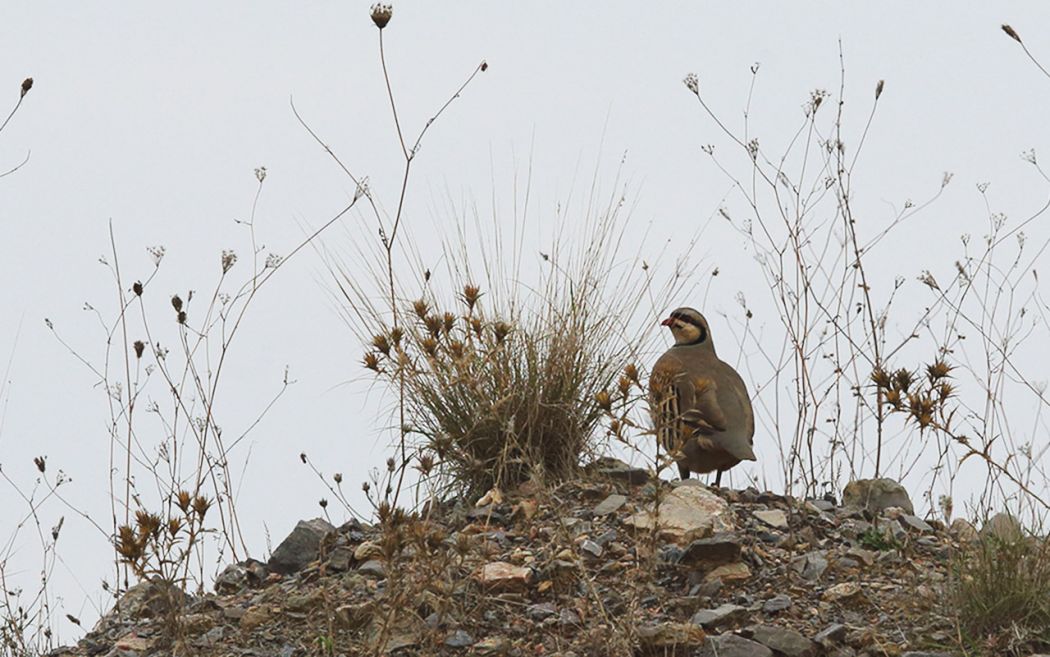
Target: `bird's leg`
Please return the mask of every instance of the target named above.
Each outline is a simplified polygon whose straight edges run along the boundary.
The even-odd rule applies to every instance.
[[[717,472],[714,486],[716,487],[720,487],[720,481],[723,471],[721,470],[717,470]]]
[[[690,471],[688,467],[682,463],[678,463],[678,466],[680,477],[683,480],[689,479],[690,475]]]

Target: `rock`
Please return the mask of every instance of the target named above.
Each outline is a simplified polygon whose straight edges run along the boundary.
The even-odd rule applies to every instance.
[[[340,627],[352,630],[358,630],[365,627],[371,620],[375,612],[375,605],[374,601],[369,600],[364,602],[342,605],[336,608],[335,613],[335,617]]]
[[[558,619],[558,624],[561,626],[575,626],[580,624],[580,619],[577,613],[569,609],[563,609],[559,612]]]
[[[358,572],[364,575],[378,579],[382,579],[386,578],[385,567],[381,561],[374,559],[370,559],[360,565],[357,569]]]
[[[678,563],[689,566],[700,565],[709,567],[740,561],[742,548],[739,537],[731,533],[721,533],[714,536],[693,541],[684,549],[678,559]]]
[[[771,509],[769,510],[757,510],[752,512],[752,515],[765,524],[776,529],[788,529],[788,521],[786,513],[782,510],[778,509]]]
[[[724,604],[714,609],[707,609],[699,611],[691,617],[690,622],[706,629],[712,629],[744,620],[748,615],[747,609],[743,607],[731,604]]]
[[[815,643],[798,632],[788,628],[765,625],[756,625],[748,628],[748,632],[753,640],[786,657],[811,657],[816,655],[818,647]]]
[[[834,502],[824,499],[816,499],[808,501],[808,503],[819,512],[826,512],[833,511],[836,507]]]
[[[659,624],[639,627],[637,631],[639,646],[638,654],[667,656],[692,654],[693,650],[703,644],[706,636],[705,632],[699,627],[690,623],[665,622]]]
[[[216,579],[214,585],[216,592],[225,595],[236,593],[246,588],[254,588],[260,586],[268,574],[264,563],[252,559],[247,560],[227,566]]]
[[[240,618],[239,625],[242,630],[250,632],[263,624],[273,616],[273,611],[268,605],[260,604],[248,608]]]
[[[531,619],[535,621],[542,621],[549,617],[557,615],[558,611],[555,604],[547,602],[529,605],[526,609],[526,615]]]
[[[845,639],[847,631],[847,627],[840,623],[833,623],[813,637],[814,641],[826,648],[830,648],[836,644],[840,643]]]
[[[160,581],[145,581],[137,584],[128,589],[119,600],[117,604],[117,611],[126,617],[132,619],[152,618],[162,616],[174,607],[183,607],[189,600],[189,596],[177,587]]]
[[[268,562],[270,570],[283,574],[290,574],[298,571],[318,558],[321,541],[327,533],[335,532],[335,527],[322,518],[317,518],[307,521],[300,521],[293,530],[278,546],[274,551]]]
[[[971,542],[979,539],[979,534],[975,527],[971,523],[962,518],[958,518],[951,522],[949,529],[950,533],[956,537],[961,542]]]
[[[859,584],[855,582],[845,582],[829,587],[822,595],[822,599],[830,602],[839,603],[855,597],[861,594],[861,588]]]
[[[519,591],[527,589],[532,580],[532,573],[531,569],[504,562],[491,562],[484,565],[477,574],[476,578],[483,587],[493,591]]]
[[[716,637],[708,637],[702,649],[698,654],[702,657],[773,657],[773,653],[768,647],[732,633],[727,633]]]
[[[455,630],[447,636],[444,642],[444,645],[454,648],[464,648],[472,646],[475,642],[471,635],[463,630]]]
[[[631,466],[618,459],[607,457],[602,457],[588,465],[587,469],[598,475],[626,482],[632,485],[641,485],[649,481],[650,476],[647,470]]]
[[[905,489],[894,480],[886,478],[878,479],[859,479],[847,484],[843,492],[843,506],[864,509],[876,515],[891,507],[899,507],[909,514],[914,514],[914,507]]]
[[[954,657],[953,653],[941,652],[917,651],[908,651],[901,654],[901,657]],[[1037,655],[1032,657],[1038,657]]]
[[[1006,542],[1014,542],[1022,539],[1024,535],[1021,525],[1017,519],[1008,513],[1000,512],[985,521],[980,531],[980,538],[994,537]]]
[[[353,555],[353,559],[358,562],[363,562],[372,559],[379,559],[383,557],[383,551],[378,542],[372,541],[366,541],[359,544],[354,550]]]
[[[607,497],[601,502],[593,508],[592,512],[594,516],[602,516],[610,514],[621,508],[626,502],[626,496],[617,494],[612,494]]]
[[[719,580],[723,582],[732,582],[744,580],[751,577],[751,571],[747,564],[742,562],[720,565],[705,575],[705,581],[710,581]]]
[[[580,546],[580,550],[595,558],[601,557],[604,550],[600,545],[593,541],[588,539],[581,542]]]
[[[347,546],[339,546],[334,548],[328,560],[328,568],[335,572],[343,572],[349,570],[351,564],[353,560],[354,550]]]
[[[792,560],[792,567],[805,579],[809,581],[815,581],[821,577],[828,567],[828,563],[823,553],[819,551],[814,551]]]
[[[141,637],[133,632],[118,639],[114,647],[119,650],[129,651],[133,651],[137,653],[145,653],[152,646],[152,641],[144,637]]]
[[[791,607],[792,603],[790,596],[783,594],[779,594],[766,601],[763,605],[763,611],[770,614],[779,612],[787,609]]]
[[[701,485],[682,485],[674,488],[662,498],[658,509],[646,509],[627,518],[625,524],[639,531],[650,531],[655,527],[660,536],[675,542],[687,542],[713,533],[733,531],[734,527],[731,512],[725,500]]]
[[[902,514],[898,520],[907,528],[924,533],[928,533],[933,532],[933,528],[922,519],[916,516],[908,514]]]
[[[510,644],[509,640],[501,636],[488,637],[474,644],[473,647],[474,652],[481,655],[499,655],[504,653],[509,649]]]
[[[874,563],[876,555],[874,552],[858,547],[851,547],[846,553],[847,556],[855,558],[867,566],[871,566]]]

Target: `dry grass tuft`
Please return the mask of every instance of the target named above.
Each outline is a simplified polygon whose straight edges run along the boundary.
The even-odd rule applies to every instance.
[[[960,633],[966,643],[987,654],[1029,655],[1032,651],[1050,647],[1050,544],[1045,538],[1033,536],[1002,537],[990,535],[962,548],[952,563],[950,594],[952,607],[957,615]]]

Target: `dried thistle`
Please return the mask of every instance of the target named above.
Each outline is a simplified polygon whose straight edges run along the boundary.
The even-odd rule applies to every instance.
[[[428,304],[423,299],[419,299],[413,302],[413,310],[414,312],[420,320],[425,320],[428,314],[429,310]]]
[[[202,519],[204,518],[211,505],[211,503],[203,496],[198,495],[194,498],[192,506],[195,513]]]
[[[438,344],[435,338],[428,336],[420,340],[420,347],[426,355],[432,358],[436,357]]]
[[[171,538],[175,538],[183,525],[183,521],[181,519],[172,517],[168,520],[167,527],[168,532]]]
[[[890,375],[881,367],[877,367],[871,374],[871,380],[879,389],[886,390],[891,388],[892,382]]]
[[[177,313],[182,311],[183,303],[182,299],[178,295],[174,295],[171,300],[171,303],[174,309]]]
[[[185,324],[187,319],[187,313],[184,311],[180,311],[177,315],[177,322],[180,324]]]
[[[176,504],[184,513],[188,513],[192,502],[192,496],[188,491],[180,490],[176,496]]]
[[[46,470],[46,457],[40,456],[34,458],[33,461],[35,465],[39,472],[44,473]]]
[[[440,335],[443,325],[441,318],[434,316],[427,316],[423,321],[430,336],[436,338]]]
[[[366,368],[374,371],[379,373],[379,363],[378,358],[375,353],[371,352],[364,354],[363,363]]]
[[[943,359],[938,359],[932,364],[927,366],[927,374],[932,384],[944,378],[949,377],[952,367],[946,363]]]
[[[371,11],[370,15],[373,22],[380,30],[384,29],[388,24],[392,17],[392,6],[388,4],[376,4],[371,7]]]
[[[469,320],[470,328],[479,339],[482,335],[483,325],[480,319],[476,318],[470,318]]]
[[[372,339],[372,346],[384,355],[388,356],[391,348],[387,337],[381,334],[377,334]]]
[[[390,330],[390,339],[392,343],[395,347],[399,347],[404,335],[404,331],[399,327],[395,327]]]
[[[618,387],[621,398],[626,398],[630,390],[632,383],[631,379],[624,375],[618,378]]]
[[[454,327],[456,318],[455,315],[450,312],[444,312],[442,318],[443,326],[443,330],[446,335],[450,333]]]
[[[502,343],[507,336],[511,331],[511,325],[502,321],[497,321],[492,327],[493,333],[497,343]]]
[[[157,538],[162,524],[160,516],[143,510],[138,510],[135,515],[137,528],[140,536]]]
[[[480,289],[478,286],[470,284],[466,284],[463,289],[462,299],[467,306],[468,310],[472,311],[477,303],[481,295]]]
[[[627,365],[624,369],[624,376],[628,378],[632,382],[640,385],[639,380],[639,373],[637,367],[633,363]]]
[[[465,351],[465,347],[464,343],[458,340],[453,340],[448,345],[449,351],[453,358],[457,360],[461,359],[464,355]]]
[[[143,341],[138,340],[133,343],[133,348],[137,359],[141,359],[144,352],[145,345]]]
[[[599,408],[606,412],[611,412],[612,400],[610,393],[604,390],[595,394],[595,402]]]
[[[876,84],[875,93],[875,99],[878,100],[882,93],[884,88],[884,80],[880,79]]]
[[[1020,37],[1016,31],[1008,24],[1004,24],[1000,27],[1006,34],[1019,43],[1023,45],[1023,43]]]
[[[145,546],[141,544],[138,537],[130,526],[123,525],[118,528],[117,536],[115,542],[115,549],[125,561],[132,563],[136,563],[142,556]]]
[[[28,77],[22,82],[21,87],[21,91],[20,98],[24,98],[26,94],[30,91],[33,86],[34,82],[32,77]]]
[[[141,296],[143,293],[143,284],[137,281],[133,284],[132,289],[133,293],[137,296]]]
[[[334,473],[333,478],[336,484],[341,484],[343,478],[341,473],[337,472],[338,473]]]
[[[907,393],[913,381],[913,374],[909,371],[903,368],[901,368],[894,373],[894,384],[896,388],[902,392]]]

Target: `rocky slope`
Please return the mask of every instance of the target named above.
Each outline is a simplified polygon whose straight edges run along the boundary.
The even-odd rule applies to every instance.
[[[959,520],[950,527],[914,516],[905,492],[887,479],[848,487],[843,506],[832,499],[798,500],[755,490],[711,490],[695,481],[657,484],[641,471],[607,459],[594,465],[583,479],[548,490],[528,486],[503,494],[492,490],[481,506],[432,508],[420,517],[394,517],[381,528],[351,522],[337,528],[320,519],[301,522],[267,563],[252,561],[228,567],[217,580],[216,593],[187,599],[158,583],[140,583],[75,647],[54,652],[62,656],[221,655],[291,657],[299,655],[606,655],[803,656],[950,655],[954,630],[943,598],[950,553],[975,530]]]

